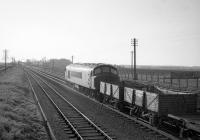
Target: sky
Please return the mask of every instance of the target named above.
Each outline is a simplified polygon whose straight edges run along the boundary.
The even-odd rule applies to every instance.
[[[3,61],[3,50],[7,48],[9,58],[13,57],[17,60],[35,59],[40,60],[46,56],[46,59],[55,58],[62,58],[71,59],[72,54],[74,57],[74,62],[110,63],[111,64],[131,64],[131,51],[134,49],[131,45],[131,38],[136,38],[138,41],[138,46],[136,47],[137,57],[137,65],[153,65],[200,66],[200,0],[0,0],[0,61]]]

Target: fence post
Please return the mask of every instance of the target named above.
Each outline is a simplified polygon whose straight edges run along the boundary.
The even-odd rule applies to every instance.
[[[139,74],[140,75],[142,74],[138,73],[138,80],[141,80],[141,78],[139,78]]]
[[[124,80],[126,78],[126,74],[124,70],[125,69],[121,69],[121,71],[124,75]]]
[[[123,70],[125,75],[125,80],[127,77],[125,70]]]
[[[159,74],[158,72],[157,79],[157,83],[159,83]]]
[[[144,73],[142,73],[142,80],[144,80],[144,79],[143,76],[144,78]]]
[[[172,85],[173,80],[170,76],[170,83],[171,85],[170,85],[172,89]]]
[[[147,72],[146,74],[146,82],[147,80]]]
[[[128,75],[128,81],[130,78],[129,77],[129,73],[127,69],[126,71]]]
[[[163,78],[163,83],[166,84],[165,77],[164,75]]]
[[[188,90],[188,79],[186,79],[186,87]]]

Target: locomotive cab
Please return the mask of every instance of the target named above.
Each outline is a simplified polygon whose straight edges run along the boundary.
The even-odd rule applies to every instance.
[[[94,89],[95,89],[99,90],[100,86],[100,82],[102,81],[105,82],[114,83],[119,82],[119,78],[117,69],[115,67],[108,65],[101,65],[97,67],[93,70],[92,77],[93,77],[92,81],[94,82],[91,82],[95,85],[93,85]]]

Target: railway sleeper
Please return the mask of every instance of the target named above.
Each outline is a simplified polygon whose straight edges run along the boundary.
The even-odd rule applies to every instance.
[[[70,117],[71,116],[80,116],[80,115],[76,113],[78,112],[72,112],[66,111],[66,113],[65,114]]]
[[[82,120],[84,121],[69,121],[73,124],[91,124],[89,122]]]
[[[76,121],[87,121],[83,118],[70,118],[69,121],[75,122]]]
[[[69,114],[78,113],[72,108],[66,108],[62,110],[68,111],[66,112]]]
[[[67,120],[74,121],[85,121],[85,119],[81,117],[77,118],[70,118]]]
[[[88,122],[71,122],[72,124],[77,126],[82,125],[86,125],[90,126],[92,125]]]
[[[165,137],[163,137],[158,139],[162,140],[169,140],[169,138]]]
[[[92,126],[88,125],[81,125],[79,126],[75,126],[76,129],[81,128],[87,128]]]
[[[64,126],[64,131],[71,131],[73,129],[69,126]]]
[[[78,140],[78,138],[70,138],[70,140]]]
[[[72,118],[68,120],[73,121],[79,121],[84,120],[86,119],[80,118]]]
[[[86,125],[90,126],[91,125],[87,122],[74,122],[71,124],[78,126],[82,125]]]
[[[77,136],[74,134],[68,134],[66,135],[70,138],[75,138]]]
[[[71,133],[69,132],[74,133],[72,128],[68,127],[65,127],[64,130],[66,133]]]
[[[79,119],[77,118],[82,119],[82,117],[80,116],[67,116],[68,119]]]
[[[97,133],[99,131],[92,129],[90,130],[80,130],[79,133]]]
[[[102,136],[102,134],[100,133],[84,133],[80,135],[83,137],[89,137]]]
[[[71,120],[84,120],[86,119],[81,116],[75,115],[73,116],[79,116],[77,117],[70,117],[69,115],[68,119]]]
[[[77,127],[78,131],[89,130],[94,130],[94,128],[88,127],[81,127],[83,128],[78,128]]]
[[[73,110],[72,112],[71,109],[69,110],[64,110],[67,112],[65,113],[69,115],[73,115],[77,116],[75,115],[79,116],[81,115],[77,114],[77,112]]]
[[[71,131],[71,127],[69,125],[65,125],[64,128],[65,129],[70,129]]]
[[[60,124],[65,126],[69,124],[68,123],[63,121],[58,123],[60,123]]]
[[[105,136],[95,136],[93,137],[88,137],[84,139],[86,140],[105,140],[106,139]]]

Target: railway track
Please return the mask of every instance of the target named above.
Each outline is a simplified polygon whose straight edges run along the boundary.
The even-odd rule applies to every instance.
[[[64,126],[64,130],[69,139],[85,140],[85,139],[90,140],[98,140],[96,139],[103,140],[112,140],[116,138],[110,136],[105,132],[98,126],[96,125],[88,118],[76,108],[65,98],[61,95],[60,95],[58,91],[50,86],[47,80],[42,79],[32,72],[28,72],[31,77],[32,77],[31,82],[34,80],[38,87],[39,86],[42,90],[43,92],[54,107],[59,117],[58,118],[59,123],[60,123]]]
[[[125,121],[130,122],[137,126],[148,133],[149,133],[155,136],[159,139],[164,140],[180,140],[179,138],[168,133],[151,126],[141,120],[138,119],[125,114],[121,112],[120,112],[112,107],[108,105],[101,104],[101,106],[103,106],[106,110],[107,108],[108,112],[114,116],[118,117]],[[59,84],[61,84],[61,85],[66,87],[66,81],[64,79],[57,77],[52,76],[49,72],[48,74],[41,71],[39,73],[44,76],[49,78],[55,82]],[[76,92],[86,97],[87,99],[88,97],[81,93],[77,91]],[[95,102],[99,104],[100,104],[100,103],[95,100],[91,99]]]

